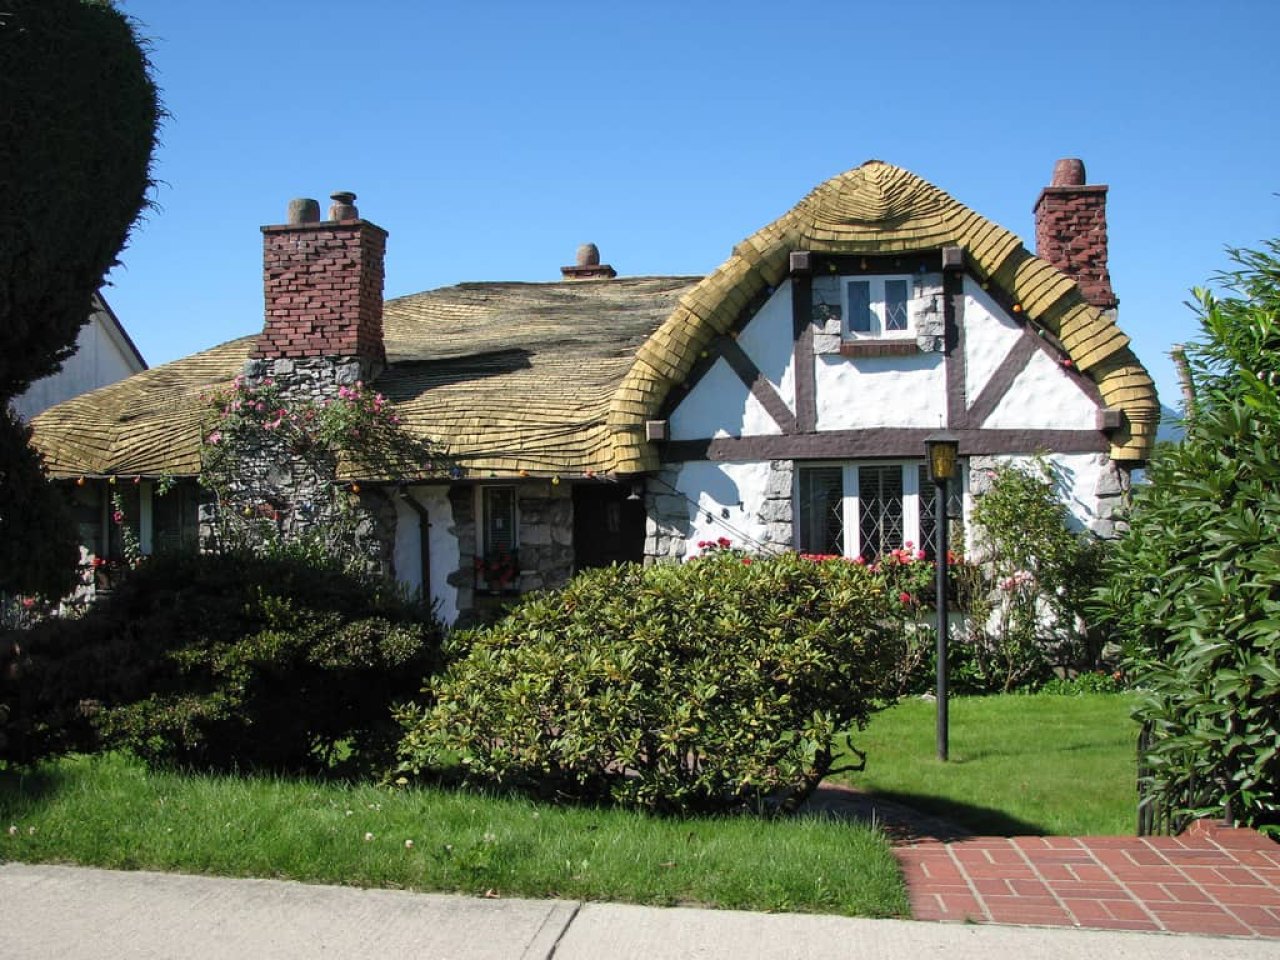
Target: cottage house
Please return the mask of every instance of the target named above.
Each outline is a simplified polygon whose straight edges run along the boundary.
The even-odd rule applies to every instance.
[[[147,364],[112,309],[101,294],[94,294],[89,319],[79,332],[72,352],[58,371],[35,382],[22,394],[10,402],[11,409],[22,419],[28,421],[45,409],[78,395],[128,377],[147,369]]]
[[[727,261],[707,277],[621,277],[587,244],[556,283],[466,283],[382,302],[384,230],[359,217],[352,194],[337,194],[325,221],[314,201],[294,201],[286,225],[263,227],[266,322],[262,331],[61,404],[35,420],[36,440],[53,476],[73,483],[86,517],[100,516],[111,483],[130,497],[127,512],[145,551],[197,547],[204,504],[194,482],[154,495],[157,479],[197,477],[209,389],[242,374],[320,398],[360,380],[386,395],[407,431],[439,440],[451,465],[443,476],[353,476],[387,571],[437,600],[447,619],[473,617],[490,592],[556,587],[578,569],[617,561],[681,559],[698,553],[698,542],[726,537],[742,547],[872,556],[908,542],[930,543],[933,487],[924,481],[924,438],[944,427],[959,438],[965,473],[954,510],[967,510],[987,468],[1002,460],[1045,455],[1056,465],[1065,498],[1079,524],[1107,537],[1130,471],[1149,454],[1160,414],[1153,384],[1119,329],[1107,265],[1106,186],[1087,185],[1080,161],[1060,161],[1035,205],[1037,257],[1014,236],[908,171],[872,160],[819,186],[786,214],[738,244]],[[97,553],[115,550],[111,526],[85,524],[86,543]],[[267,464],[278,484],[294,484],[286,464]]]

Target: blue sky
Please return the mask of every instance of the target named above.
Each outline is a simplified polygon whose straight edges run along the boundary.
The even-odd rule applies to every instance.
[[[1197,334],[1187,291],[1229,264],[1223,250],[1280,235],[1280,75],[1272,51],[1280,30],[1280,3],[1270,0],[1078,2],[853,2],[789,6],[772,1],[599,3],[274,0],[177,3],[172,0],[118,0],[153,42],[152,59],[169,113],[156,162],[157,206],[137,228],[105,293],[149,363],[157,365],[261,328],[261,225],[282,222],[289,198],[354,190],[362,215],[388,229],[387,297],[470,280],[554,280],[582,242],[592,241],[623,275],[701,274],[718,267],[738,241],[786,211],[818,183],[874,157],[908,168],[1033,244],[1032,206],[1059,156],[1083,157],[1091,183],[1109,183],[1111,272],[1123,327],[1169,405],[1178,399],[1168,346]]]

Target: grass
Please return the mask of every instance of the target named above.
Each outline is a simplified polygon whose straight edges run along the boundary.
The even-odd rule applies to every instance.
[[[867,730],[854,735],[854,745],[868,754],[866,772],[840,775],[845,782],[949,819],[977,833],[991,835],[1133,835],[1136,827],[1136,756],[1137,724],[1129,718],[1132,697],[1114,694],[1087,694],[1078,696],[1020,695],[955,698],[949,705],[949,762],[936,760],[936,712],[934,702],[912,699],[875,716]]]
[[[899,870],[883,837],[862,825],[815,819],[765,821],[749,818],[664,819],[614,810],[555,807],[447,790],[356,786],[262,777],[197,776],[152,771],[125,755],[70,758],[43,765],[31,773],[0,772],[0,859],[289,879],[347,885],[531,897],[554,897],[667,905],[684,904],[756,910],[821,912],[861,916],[906,916],[908,906]]]

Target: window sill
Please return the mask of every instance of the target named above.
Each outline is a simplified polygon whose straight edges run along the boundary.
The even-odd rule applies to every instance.
[[[909,356],[921,352],[915,338],[905,338],[841,340],[840,355],[847,357],[866,357]]]

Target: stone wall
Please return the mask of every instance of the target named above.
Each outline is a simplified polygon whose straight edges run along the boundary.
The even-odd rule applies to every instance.
[[[521,592],[563,586],[574,573],[573,528],[573,507],[570,485],[538,481],[521,484],[517,489],[517,505],[520,578],[519,585]]]
[[[560,588],[572,577],[574,570],[572,487],[568,484],[553,484],[548,481],[526,481],[516,485],[518,531],[517,536],[519,568],[515,593],[520,594],[536,590]],[[457,590],[458,623],[464,625],[485,619],[484,611],[496,602],[477,587],[476,560],[480,533],[476,507],[478,494],[476,485],[454,485],[448,492],[453,521],[450,531],[457,540],[459,551],[458,568],[448,575],[447,582]]]
[[[774,460],[769,463],[769,478],[758,516],[766,530],[765,545],[768,549],[779,552],[794,549],[795,540],[793,487],[794,481],[794,462],[787,460]]]
[[[225,541],[224,546],[274,537],[293,542],[308,540],[324,544],[331,553],[346,552],[366,557],[372,568],[386,572],[394,544],[394,513],[381,496],[364,491],[354,500],[346,487],[338,483],[338,463],[332,453],[321,448],[292,445],[288,438],[263,431],[240,443],[235,473],[226,482],[224,515],[218,517],[215,504],[201,507],[202,545]],[[242,376],[250,388],[273,382],[285,402],[319,404],[337,396],[339,388],[354,386],[370,370],[355,357],[277,358],[247,360]]]
[[[644,563],[677,562],[685,556],[691,530],[690,503],[679,492],[679,464],[663,466],[651,483],[647,484],[645,494],[646,524],[644,551]]]

